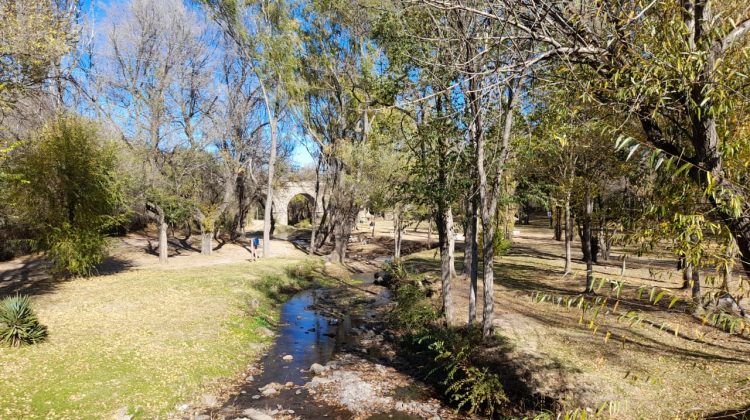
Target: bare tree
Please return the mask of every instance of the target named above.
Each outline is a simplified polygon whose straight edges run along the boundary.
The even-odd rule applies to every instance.
[[[123,140],[132,148],[145,151],[146,166],[142,168],[149,190],[144,192],[147,214],[155,220],[159,228],[159,262],[166,263],[168,255],[167,232],[168,216],[162,198],[170,194],[174,185],[170,185],[171,171],[168,167],[174,150],[196,142],[195,126],[205,110],[206,103],[201,84],[205,83],[205,72],[201,67],[207,58],[201,41],[207,29],[195,12],[190,10],[179,0],[153,2],[145,0],[132,0],[123,4],[112,3],[107,9],[107,17],[103,25],[106,29],[106,37],[97,48],[95,82],[107,100],[97,102],[102,115],[111,120],[114,126],[119,128]]]

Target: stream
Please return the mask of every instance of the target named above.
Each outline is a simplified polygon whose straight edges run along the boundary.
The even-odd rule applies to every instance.
[[[252,420],[283,419],[394,419],[398,420],[427,418],[436,419],[456,418],[452,410],[443,406],[435,397],[430,388],[395,368],[395,353],[383,336],[383,315],[390,302],[389,290],[372,284],[375,273],[360,273],[353,277],[364,282],[361,286],[308,290],[299,293],[283,304],[275,343],[260,362],[262,368],[248,376],[246,382],[226,402],[219,410],[210,412],[210,418],[247,418]]]

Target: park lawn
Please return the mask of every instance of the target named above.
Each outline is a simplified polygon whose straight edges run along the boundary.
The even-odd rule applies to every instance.
[[[268,329],[278,315],[278,303],[286,296],[276,291],[276,283],[285,283],[284,292],[311,285],[309,278],[303,280],[294,267],[314,267],[318,260],[301,257],[296,259],[273,258],[256,262],[243,262],[226,265],[183,269],[151,267],[114,274],[64,282],[48,293],[32,297],[33,305],[41,321],[49,330],[49,339],[41,344],[18,348],[0,348],[0,418],[105,418],[121,410],[146,418],[163,417],[178,404],[200,401],[202,395],[217,391],[222,379],[234,377],[246,369],[272,339]],[[250,314],[251,305],[258,308]]]

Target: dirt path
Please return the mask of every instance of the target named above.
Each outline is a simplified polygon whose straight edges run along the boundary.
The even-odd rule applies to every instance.
[[[201,255],[197,235],[186,241],[170,238],[169,243],[169,259],[166,265],[160,265],[155,248],[157,244],[153,235],[141,232],[134,232],[124,236],[110,239],[109,257],[96,269],[98,273],[104,275],[152,267],[169,270],[180,270],[198,267],[208,267],[254,260],[255,258],[249,245],[214,241],[214,250],[211,256]],[[0,297],[18,292],[32,295],[49,292],[66,279],[55,276],[50,263],[40,253],[21,257],[10,261],[0,262]],[[280,239],[271,241],[271,257],[286,257],[293,258],[301,256],[303,252],[286,240]]]

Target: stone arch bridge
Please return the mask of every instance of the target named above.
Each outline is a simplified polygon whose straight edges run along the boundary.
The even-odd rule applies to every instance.
[[[275,188],[273,194],[273,215],[277,224],[285,225],[289,225],[288,211],[290,202],[295,196],[300,195],[304,196],[312,204],[315,200],[315,181],[297,181],[295,182],[287,182],[280,186]],[[323,214],[322,199],[320,196],[317,203],[316,201],[314,208],[318,217]]]

